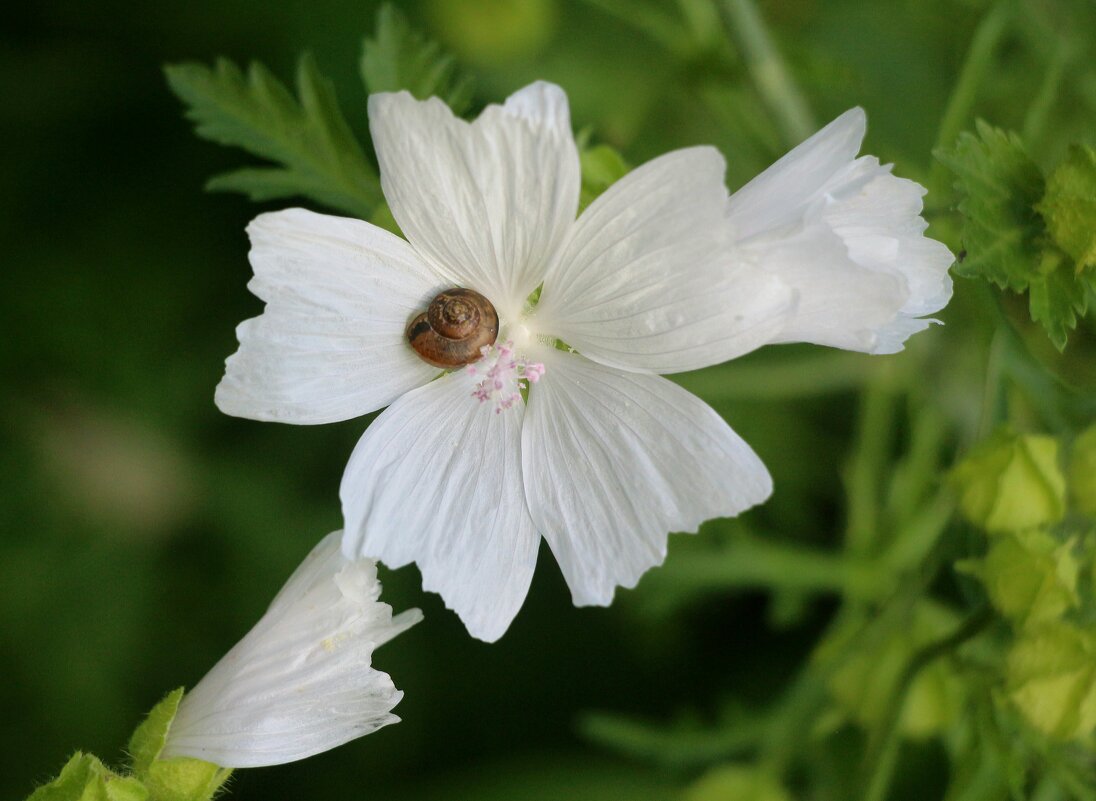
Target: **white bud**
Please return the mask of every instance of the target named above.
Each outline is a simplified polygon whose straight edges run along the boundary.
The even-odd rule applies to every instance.
[[[371,667],[372,651],[421,619],[421,612],[415,608],[393,617],[391,607],[378,600],[381,589],[374,560],[347,560],[340,552],[341,531],[328,535],[306,558],[278,594],[263,617],[182,700],[161,757],[188,756],[232,768],[266,766],[299,760],[328,750],[399,720],[390,710],[403,698],[388,675]]]

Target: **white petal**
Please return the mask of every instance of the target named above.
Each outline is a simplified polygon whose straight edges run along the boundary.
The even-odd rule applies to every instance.
[[[729,219],[736,241],[731,251],[741,260],[757,266],[784,281],[800,295],[797,310],[775,341],[804,341],[879,354],[897,351],[908,336],[928,326],[931,321],[916,319],[941,309],[951,297],[951,281],[947,271],[954,258],[944,245],[922,236],[926,225],[920,216],[924,189],[912,181],[896,178],[873,157],[855,158],[866,128],[863,110],[852,109],[800,145],[730,198]]]
[[[376,94],[369,98],[370,127],[379,162],[384,192],[394,216],[410,243],[456,284],[472,288],[488,296],[505,321],[515,319],[528,295],[542,282],[546,265],[576,215],[580,182],[578,155],[571,131],[566,95],[559,87],[538,81],[511,96],[503,106],[490,105],[473,124],[459,120],[437,97],[418,102],[408,92]]]
[[[345,553],[367,555],[395,568],[416,561],[422,574],[424,589],[439,593],[448,607],[457,613],[474,637],[490,642],[502,636],[524,601],[534,570],[539,540],[529,517],[522,488],[519,448],[523,404],[497,414],[471,397],[475,380],[463,371],[450,374],[405,395],[378,417],[362,437],[348,464],[340,490],[347,529],[343,546]]]
[[[404,339],[407,322],[423,309],[442,284],[405,241],[368,223],[295,209],[260,215],[247,227],[252,243],[250,259],[255,274],[248,288],[267,304],[263,314],[238,326],[239,350],[227,360],[225,376],[217,388],[215,403],[227,414],[261,420],[311,424],[350,419],[381,408],[411,388],[426,383],[439,372],[420,360]]]
[[[532,326],[542,333],[555,335],[591,359],[607,365],[638,371],[675,372],[699,368],[734,358],[768,342],[781,329],[795,297],[781,282],[745,264],[728,264],[723,159],[714,148],[698,147],[669,153],[634,170],[611,187],[583,213],[546,278]]]
[[[647,569],[664,561],[668,531],[695,531],[701,522],[714,517],[736,515],[769,497],[772,480],[758,457],[709,406],[663,377],[607,369],[576,355],[554,351],[545,355],[546,373],[531,390],[521,444],[526,492],[535,524],[553,549],[577,605],[609,605],[616,586],[632,587]]]
[[[855,159],[866,131],[866,115],[862,109],[854,107],[793,149],[731,196],[728,215],[734,224],[736,238],[740,241],[788,225],[795,225],[801,220],[806,206],[821,195],[835,174],[846,168]]]
[[[373,649],[422,619],[418,610],[409,610],[393,618],[389,605],[377,601],[380,591],[375,562],[368,560],[347,561],[340,552],[341,532],[331,533],[319,544],[289,580],[258,624],[183,698],[163,752],[163,757],[191,757],[233,768],[265,766],[305,759],[399,720],[390,710],[402,699],[388,675],[370,667]]]

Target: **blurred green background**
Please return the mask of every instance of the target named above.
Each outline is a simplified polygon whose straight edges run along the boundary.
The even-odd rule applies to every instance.
[[[166,690],[195,682],[244,633],[315,541],[341,524],[336,490],[343,466],[366,420],[316,427],[272,426],[221,416],[211,401],[238,322],[261,311],[249,292],[244,225],[260,208],[238,196],[204,194],[204,179],[248,159],[197,139],[162,79],[164,62],[259,59],[288,80],[298,54],[307,48],[335,81],[348,120],[365,137],[365,98],[356,67],[361,39],[372,27],[376,4],[341,0],[201,0],[172,4],[75,0],[8,9],[0,52],[1,213],[6,281],[0,299],[2,382],[0,445],[0,798],[22,798],[79,747],[116,763],[128,733]],[[423,595],[415,568],[383,572],[385,599],[397,609],[420,606],[427,620],[375,656],[407,696],[396,710],[404,722],[305,763],[236,774],[232,797],[244,799],[662,799],[695,777],[691,768],[661,769],[617,755],[583,736],[585,714],[603,711],[663,720],[755,707],[774,695],[801,663],[834,606],[827,598],[778,600],[750,588],[657,597],[649,578],[609,609],[575,609],[546,547],[528,601],[507,635],[495,646],[473,641],[435,595]],[[570,96],[575,127],[617,147],[633,165],[672,148],[711,142],[725,151],[733,189],[786,149],[706,3],[647,2],[651,20],[612,13],[628,4],[551,0],[426,0],[397,4],[415,24],[452,50],[476,79],[476,105],[494,101],[537,77],[559,82]],[[728,366],[680,379],[718,409],[764,458],[777,484],[773,500],[746,518],[751,529],[827,548],[838,541],[844,518],[842,482],[861,386],[891,371],[919,373],[948,422],[947,449],[968,436],[976,417],[988,331],[974,285],[959,281],[956,300],[905,355],[878,358],[795,347],[771,348]],[[820,125],[855,104],[869,112],[867,151],[896,163],[898,174],[928,181],[940,119],[985,3],[944,0],[774,0],[758,5]],[[975,110],[1003,127],[1022,128],[1059,47],[1088,48],[1087,3],[1046,3],[1025,11],[1044,28],[1010,34]],[[1053,95],[1033,156],[1053,165],[1071,139],[1091,138],[1096,76],[1072,72]],[[937,798],[947,769],[940,753],[928,746],[915,754],[896,797]],[[730,524],[715,522],[696,539],[672,538],[669,561],[724,535]]]

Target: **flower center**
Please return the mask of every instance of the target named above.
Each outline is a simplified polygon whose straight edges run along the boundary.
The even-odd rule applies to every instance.
[[[537,383],[545,371],[544,364],[537,362],[530,362],[516,356],[512,339],[501,345],[494,344],[480,347],[481,359],[465,368],[469,374],[480,379],[471,395],[482,403],[492,403],[496,414],[511,408],[522,399],[522,392],[527,391],[530,384]]]

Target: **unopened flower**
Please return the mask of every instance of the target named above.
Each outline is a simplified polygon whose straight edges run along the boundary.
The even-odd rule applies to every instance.
[[[348,560],[340,553],[341,531],[328,535],[296,570],[255,627],[215,665],[195,687],[185,694],[169,731],[162,757],[190,757],[230,768],[265,766],[295,761],[320,753],[399,720],[390,710],[403,698],[388,675],[371,667],[372,651],[421,619],[421,612],[413,608],[393,617],[391,608],[378,600],[380,592],[375,563],[367,559]]]
[[[936,321],[921,318],[942,309],[950,299],[953,285],[947,271],[955,259],[944,245],[923,235],[927,223],[920,217],[925,189],[915,182],[892,175],[890,165],[882,166],[874,156],[857,157],[867,127],[864,111],[856,107],[837,118],[731,196],[727,214],[733,231],[735,259],[742,259],[775,276],[797,291],[798,303],[774,342],[807,342],[878,354],[898,352],[908,337]]]
[[[259,216],[251,225],[252,292],[268,303],[264,314],[239,326],[240,350],[229,359],[216,402],[227,413],[263,420],[316,424],[359,416],[391,404],[367,430],[351,458],[342,483],[346,554],[379,558],[395,568],[416,561],[426,589],[438,592],[477,638],[495,640],[505,631],[528,593],[541,535],[548,541],[578,605],[608,605],[617,586],[629,587],[665,557],[668,531],[693,531],[707,518],[735,515],[769,497],[772,481],[758,457],[709,406],[658,375],[714,365],[788,337],[810,283],[757,258],[780,239],[776,221],[790,237],[828,196],[818,195],[796,220],[757,219],[751,229],[723,185],[724,161],[715,149],[702,147],[672,152],[635,169],[593,202],[576,221],[581,174],[565,94],[556,86],[535,82],[470,123],[457,119],[438,98],[420,102],[407,93],[373,95],[368,109],[385,195],[406,241],[364,222],[293,210]],[[858,243],[853,221],[823,218]],[[771,207],[778,183],[754,192]]]

